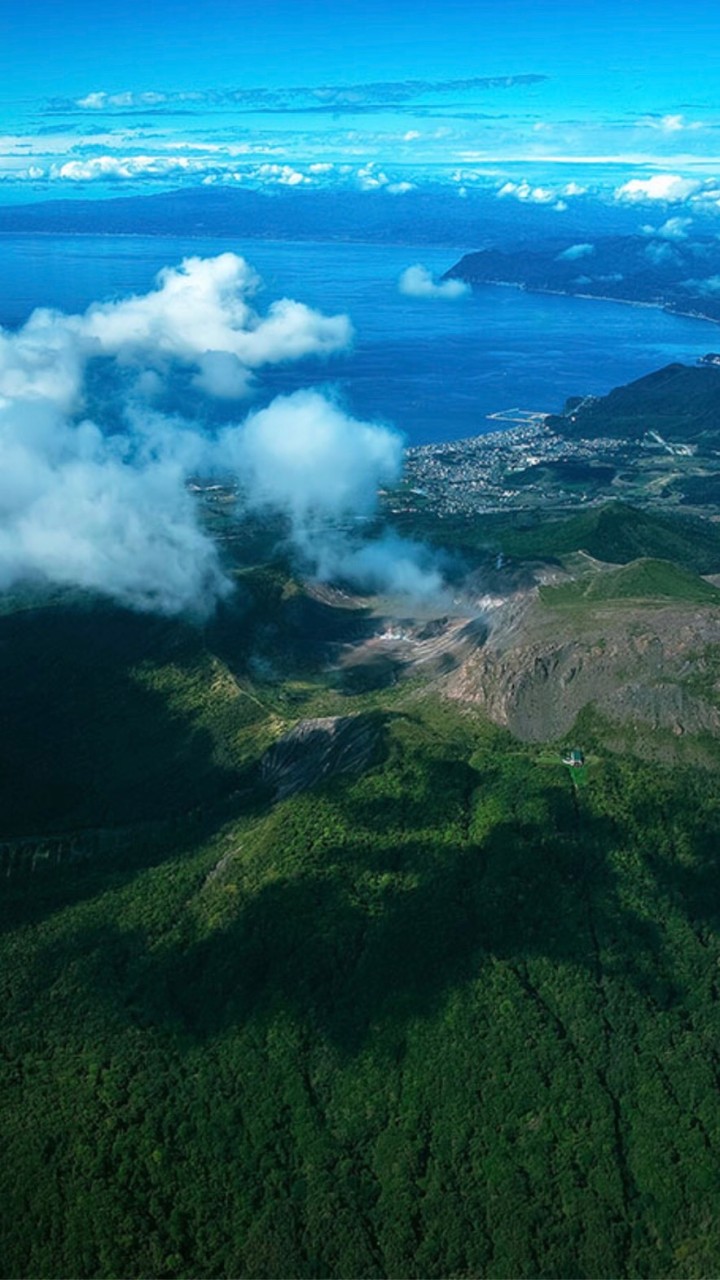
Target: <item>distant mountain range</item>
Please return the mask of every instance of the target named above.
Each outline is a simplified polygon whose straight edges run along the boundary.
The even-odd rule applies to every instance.
[[[31,204],[0,206],[0,233],[226,236],[260,239],[309,240],[447,246],[504,244],[531,245],[556,233],[558,214],[546,206],[497,199],[494,193],[469,191],[462,200],[440,183],[419,186],[403,194],[394,194],[383,187],[371,192],[339,187],[328,189],[278,187],[268,190],[201,187],[151,195],[123,195],[113,199],[81,198],[46,200]],[[637,211],[594,204],[591,211],[582,201],[582,207],[563,212],[563,228],[571,237],[585,235],[589,221],[598,233],[619,232],[636,228]]]
[[[472,285],[509,284],[529,290],[607,299],[657,306],[673,312],[720,321],[720,239],[710,236],[688,238],[683,232],[683,219],[675,219],[665,233],[604,236],[575,242],[567,238],[551,240],[531,249],[522,244],[510,252],[489,247],[466,255],[446,273],[446,278],[464,280]]]

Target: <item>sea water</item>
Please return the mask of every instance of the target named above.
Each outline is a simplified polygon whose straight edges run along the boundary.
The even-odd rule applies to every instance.
[[[17,327],[40,305],[77,313],[93,302],[148,291],[157,272],[191,255],[207,256],[231,250],[246,257],[263,278],[265,288],[254,300],[260,312],[275,299],[289,296],[330,314],[348,313],[356,332],[352,351],[321,360],[313,359],[262,372],[255,403],[300,387],[323,386],[357,417],[394,424],[412,444],[463,438],[499,428],[487,415],[512,408],[558,413],[569,395],[600,394],[675,360],[691,362],[720,344],[718,327],[708,322],[668,315],[658,309],[599,301],[526,293],[520,289],[486,286],[461,299],[411,298],[399,293],[398,280],[405,267],[421,262],[439,276],[465,252],[423,247],[179,237],[0,235],[0,325]],[[240,402],[233,411],[241,418],[248,407]]]

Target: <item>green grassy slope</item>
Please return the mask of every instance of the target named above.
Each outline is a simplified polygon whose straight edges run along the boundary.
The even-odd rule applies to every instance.
[[[641,557],[670,559],[682,567],[700,573],[711,573],[720,565],[720,530],[709,522],[693,521],[639,510],[623,503],[616,502],[602,505],[561,520],[542,523],[538,529],[518,530],[505,539],[508,553],[522,555],[538,554],[559,556],[580,550],[609,563],[623,564]]]
[[[679,567],[671,562],[655,559],[638,559],[618,569],[589,573],[569,582],[552,587],[546,586],[540,588],[540,595],[545,603],[553,606],[600,603],[627,600],[662,600],[700,604],[720,604],[720,591],[701,577]]]
[[[456,549],[471,560],[484,550],[494,554],[499,550],[517,560],[559,559],[580,550],[608,563],[621,564],[643,557],[670,560],[685,569],[702,574],[720,572],[720,526],[708,520],[659,514],[616,501],[602,504],[559,518],[548,518],[547,513],[484,513],[476,517],[450,517],[440,522],[431,514],[424,516],[419,512],[397,520],[399,527]]]
[[[9,878],[1,909],[0,1217],[4,1276],[707,1276],[720,1268],[717,972],[720,961],[720,785],[714,777],[595,756],[579,797],[562,765],[451,709],[414,701],[387,716],[381,753],[364,777],[338,780],[274,808],[207,818],[168,846],[111,850],[107,858]]]

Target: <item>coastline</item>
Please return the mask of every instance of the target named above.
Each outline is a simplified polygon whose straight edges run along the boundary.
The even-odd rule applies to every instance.
[[[638,308],[657,310],[669,315],[720,325],[720,317],[713,317],[697,311],[683,311],[670,304],[586,293],[572,292],[565,290],[535,287],[528,286],[523,282],[496,280],[486,280],[484,281],[469,281],[472,287],[482,286],[508,288],[513,288],[529,294],[543,295],[612,303]]]

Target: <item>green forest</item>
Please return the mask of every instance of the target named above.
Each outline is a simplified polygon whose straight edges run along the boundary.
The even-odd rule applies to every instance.
[[[155,720],[163,749],[205,764],[180,820],[176,795],[163,816],[130,784],[126,827],[92,830],[92,851],[47,843],[25,859],[8,843],[2,911],[2,1274],[19,1276],[478,1277],[710,1276],[720,1270],[720,1004],[720,784],[714,774],[610,752],[592,716],[585,717],[586,785],[578,788],[556,749],[524,746],[471,713],[409,688],[380,702],[346,699],[376,720],[375,754],[363,774],[335,777],[281,803],[248,782],[239,744],[235,763],[213,748],[214,719],[203,704],[188,731],[195,653],[179,648],[160,675],[138,654],[137,698],[168,696],[167,720]],[[94,780],[99,806],[116,820],[114,792]],[[123,731],[140,708],[112,700]],[[217,735],[243,744],[243,717]]]

